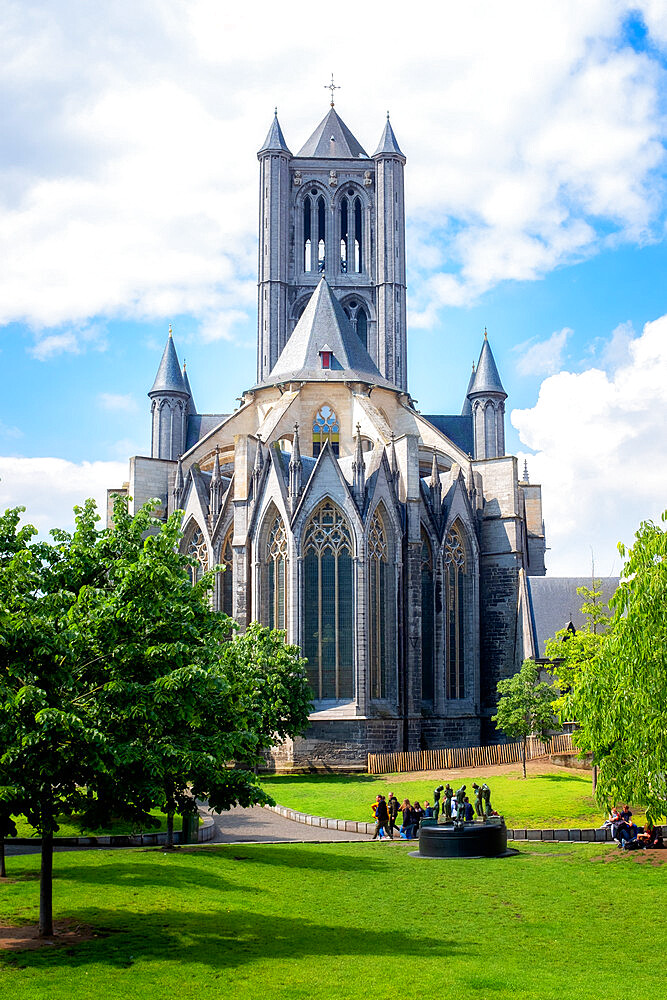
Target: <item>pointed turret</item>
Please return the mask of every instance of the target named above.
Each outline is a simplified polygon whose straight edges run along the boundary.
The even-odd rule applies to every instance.
[[[354,456],[352,465],[353,481],[352,488],[355,499],[360,510],[363,506],[365,493],[365,467],[361,435],[361,428],[358,422]]]
[[[337,113],[332,107],[297,154],[298,158],[308,158],[312,157],[328,159],[334,159],[343,158],[348,159],[369,158],[366,152]]]
[[[469,394],[472,390],[475,380],[475,376],[476,370],[474,360],[472,366],[472,370],[462,408],[461,415],[464,416],[472,416],[472,406],[469,398]]]
[[[473,384],[467,395],[472,407],[475,454],[476,459],[494,458],[503,456],[505,452],[504,418],[506,393],[502,385],[488,339],[488,335],[485,327],[484,339]]]
[[[256,501],[257,498],[260,478],[263,466],[263,449],[261,435],[257,433],[257,445],[253,470],[252,474],[253,490],[253,494]]]
[[[523,474],[522,477],[521,482],[527,485],[530,485],[529,475],[528,471],[527,460],[524,460]]]
[[[392,483],[397,496],[398,496],[399,479],[399,470],[395,447],[395,436],[393,430],[391,434],[389,452],[389,464]]]
[[[389,112],[387,112],[387,117],[385,125],[378,147],[373,155],[373,158],[386,155],[399,158],[405,163],[406,158],[398,144],[389,119]]]
[[[294,431],[292,452],[289,464],[289,472],[288,495],[292,511],[293,512],[302,491],[302,463],[300,451],[300,447],[298,427],[298,422],[294,426]]]
[[[286,143],[278,120],[276,107],[274,111],[274,116],[268,133],[264,143],[258,152],[258,157],[262,154],[269,152],[282,152],[291,156],[291,153]]]
[[[183,497],[184,489],[184,482],[180,455],[178,458],[176,474],[173,490],[172,492],[174,504],[174,509],[180,509]]]
[[[196,407],[189,380],[187,373],[186,364],[184,359],[182,372],[182,376],[185,388],[189,395],[188,412],[190,414],[196,414]]]
[[[223,488],[219,459],[219,448],[216,447],[216,450],[210,488],[210,496],[209,507],[212,520],[218,517],[222,504]]]
[[[432,504],[434,513],[439,516],[442,504],[442,486],[438,467],[436,451],[434,447],[433,454],[431,475],[429,484],[430,488]]]
[[[153,386],[148,395],[151,400],[152,424],[152,435],[151,458],[174,460],[186,450],[187,422],[188,408],[191,397],[189,390],[184,381],[173,340],[172,329],[170,325],[167,340]]]

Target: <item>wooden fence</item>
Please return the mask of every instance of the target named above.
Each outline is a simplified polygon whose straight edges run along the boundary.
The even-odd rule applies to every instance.
[[[457,770],[467,768],[476,768],[494,765],[518,763],[522,760],[522,742],[477,747],[460,747],[368,755],[368,774],[380,774],[426,770]],[[526,753],[527,760],[558,754],[576,752],[570,733],[560,733],[544,743],[535,737],[530,737],[527,744]]]

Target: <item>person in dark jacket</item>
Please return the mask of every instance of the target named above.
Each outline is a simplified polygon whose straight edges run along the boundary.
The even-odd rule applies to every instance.
[[[413,823],[413,813],[411,804],[409,799],[405,799],[401,805],[399,810],[402,814],[402,823],[400,829],[400,834],[403,839],[411,839],[410,835]]]
[[[376,820],[376,825],[372,840],[380,839],[384,839],[384,832],[388,831],[389,823],[389,818],[386,801],[384,796],[378,794],[377,805],[375,810]]]
[[[399,810],[399,803],[396,796],[391,792],[387,800],[387,808],[389,819],[389,823],[387,831],[391,839],[393,839],[393,834],[396,827],[396,821]]]

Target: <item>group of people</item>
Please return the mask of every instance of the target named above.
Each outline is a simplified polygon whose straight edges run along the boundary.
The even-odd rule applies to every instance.
[[[432,806],[427,800],[421,805],[419,801],[412,803],[406,797],[401,804],[392,791],[387,798],[380,793],[371,807],[375,821],[373,840],[394,839],[395,831],[403,839],[411,840],[416,837],[423,819],[438,821],[441,809],[441,795],[444,791],[444,802],[442,812],[445,822],[463,823],[472,822],[476,816],[483,820],[492,815],[497,815],[492,809],[490,799],[490,789],[486,783],[480,786],[475,783],[473,787],[475,791],[475,807],[470,801],[464,785],[455,792],[450,785],[440,785],[434,790]],[[401,818],[400,825],[398,818],[400,813]]]
[[[611,828],[613,839],[617,841],[620,848],[626,850],[640,848],[664,848],[662,827],[656,827],[647,820],[641,831],[632,819],[632,811],[626,803],[621,809],[616,807],[612,808],[609,818],[604,825]]]

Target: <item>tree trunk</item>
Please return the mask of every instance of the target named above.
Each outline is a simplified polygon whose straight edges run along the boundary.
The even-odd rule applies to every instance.
[[[166,845],[169,849],[174,847],[174,810],[167,811],[167,838]]]
[[[592,767],[592,791],[593,795],[595,794],[597,785],[598,773],[598,767],[594,764]]]
[[[523,778],[526,779],[526,755],[527,739],[528,738],[524,737],[522,747],[522,758],[523,774]]]
[[[5,850],[5,840],[4,836],[0,836],[0,878],[6,878]]]
[[[52,892],[53,850],[53,832],[49,829],[49,833],[43,832],[41,840],[41,859],[40,892],[39,933],[40,937],[53,937]]]

